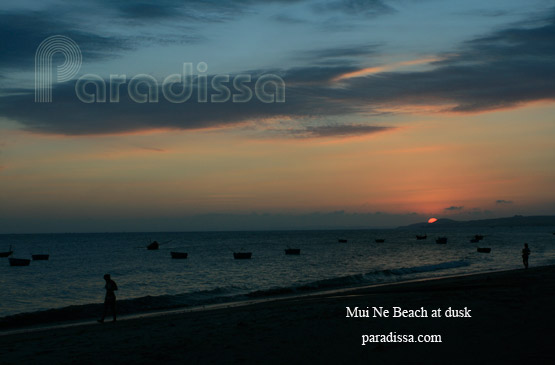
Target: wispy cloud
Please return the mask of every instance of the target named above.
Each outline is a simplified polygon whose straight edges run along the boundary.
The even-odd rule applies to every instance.
[[[504,200],[500,199],[502,200],[496,200],[496,204],[511,204],[514,202],[509,200]]]
[[[305,138],[337,137],[345,137],[360,136],[395,130],[393,127],[389,127],[366,125],[361,125],[341,124],[339,125],[306,126],[306,128],[298,129],[291,129],[286,131],[286,134],[293,136]]]
[[[446,211],[459,211],[463,210],[464,207],[462,206],[451,206],[443,209]]]
[[[385,65],[376,66],[360,69],[342,74],[334,78],[333,81],[339,81],[345,79],[364,76],[381,73],[394,70],[403,67],[423,64],[427,64],[440,61],[440,58],[423,58],[419,59],[397,62]]]

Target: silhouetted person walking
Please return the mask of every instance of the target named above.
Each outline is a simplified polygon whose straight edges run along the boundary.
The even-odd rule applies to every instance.
[[[522,255],[524,267],[527,269],[528,267],[528,258],[531,252],[529,248],[527,242],[526,244],[525,242],[524,247],[522,250]]]
[[[118,289],[116,283],[111,279],[110,274],[104,274],[104,278],[106,282],[105,289],[106,289],[106,293],[102,318],[97,321],[103,323],[109,307],[112,312],[114,323],[116,320],[116,297],[114,292]]]

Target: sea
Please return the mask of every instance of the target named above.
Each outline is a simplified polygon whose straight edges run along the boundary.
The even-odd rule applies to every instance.
[[[0,235],[0,251],[6,251],[12,246],[15,258],[31,258],[31,254],[50,254],[48,261],[31,261],[29,266],[11,267],[7,258],[0,258],[0,318],[55,309],[58,316],[75,318],[97,315],[105,293],[103,275],[109,273],[118,286],[118,307],[126,314],[240,301],[378,284],[491,271],[522,268],[521,250],[526,241],[531,248],[530,267],[555,264],[555,227],[476,227],[435,228],[427,231],[406,229],[293,231],[212,232],[28,234]],[[232,252],[252,252],[252,259],[235,260]],[[171,259],[170,251],[188,252],[188,259]],[[162,244],[158,250],[149,251],[145,247],[154,239]],[[285,248],[300,248],[300,255],[285,255]],[[469,241],[477,233],[485,238],[477,244]],[[490,253],[477,253],[477,246],[492,248]],[[437,244],[435,239],[442,236],[449,238],[446,244]],[[415,235],[425,233],[428,239],[418,241]]]

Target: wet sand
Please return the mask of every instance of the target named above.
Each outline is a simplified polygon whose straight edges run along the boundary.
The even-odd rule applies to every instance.
[[[346,292],[282,299],[243,306],[129,319],[114,323],[90,324],[5,335],[0,336],[0,364],[43,364],[180,363],[277,363],[415,364],[512,363],[555,363],[552,335],[555,328],[555,266],[525,269],[351,290]],[[409,309],[426,309],[429,318],[346,318],[346,307],[358,307],[363,309],[381,306],[392,311],[394,306]],[[371,343],[361,347],[362,335],[386,335],[392,332],[402,335],[441,335],[442,343]],[[449,307],[453,309],[469,308],[472,318],[446,318],[444,314]],[[442,318],[431,318],[432,310],[442,308]]]

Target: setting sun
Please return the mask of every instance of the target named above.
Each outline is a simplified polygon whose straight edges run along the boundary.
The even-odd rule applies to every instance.
[[[428,223],[433,223],[437,221],[437,218],[430,218],[428,221]]]

